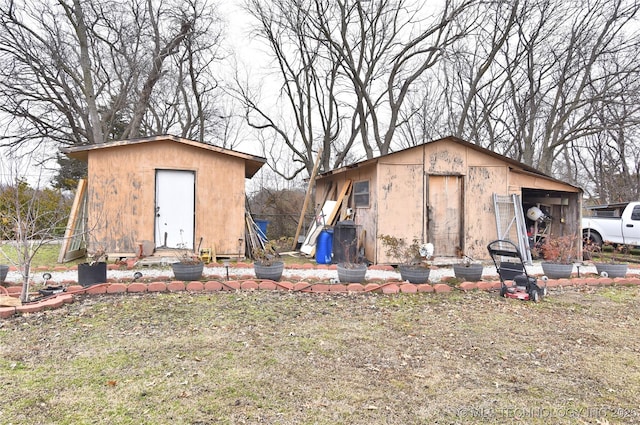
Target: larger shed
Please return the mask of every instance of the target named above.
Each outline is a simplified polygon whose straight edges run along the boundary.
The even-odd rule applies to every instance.
[[[86,189],[86,226],[88,237],[88,249],[103,248],[106,252],[121,255],[139,254],[142,245],[149,241],[156,248],[181,248],[191,250],[200,246],[214,249],[219,256],[243,256],[245,252],[245,179],[252,177],[267,160],[263,158],[175,136],[164,135],[132,140],[115,141],[97,145],[79,146],[62,150],[70,157],[86,161],[88,165]]]
[[[543,229],[547,236],[575,235],[579,242],[582,194],[580,188],[553,178],[529,166],[455,137],[444,138],[320,174],[316,182],[316,200],[319,207],[328,199],[335,199],[345,186],[352,185],[351,193],[347,203],[358,230],[366,258],[375,263],[394,263],[395,259],[387,258],[379,238],[381,234],[401,237],[410,242],[415,239],[423,243],[432,242],[437,257],[458,257],[464,255],[477,259],[488,259],[487,244],[497,238],[516,240],[523,235],[527,242],[536,241]],[[545,212],[546,222],[533,221],[525,216],[532,206]],[[580,244],[576,242],[576,249],[580,250]],[[525,251],[531,244],[526,243]]]

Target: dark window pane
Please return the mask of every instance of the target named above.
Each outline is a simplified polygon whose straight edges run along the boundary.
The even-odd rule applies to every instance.
[[[356,207],[369,207],[369,181],[360,181],[354,183],[354,192],[353,190],[354,198],[354,203]]]

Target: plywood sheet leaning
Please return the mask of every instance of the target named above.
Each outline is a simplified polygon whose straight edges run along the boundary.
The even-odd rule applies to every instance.
[[[320,162],[321,157],[323,149],[322,146],[318,152],[311,175],[310,174],[309,184],[305,196],[301,213],[295,235],[293,240],[293,244],[292,249],[296,249],[295,248],[298,242],[298,238],[300,234],[310,198],[311,198],[311,190],[315,183],[315,180]]]
[[[82,257],[87,253],[84,245],[86,236],[86,230],[84,227],[84,220],[86,212],[86,180],[80,178],[70,213],[58,259],[58,263],[61,263]]]
[[[351,180],[347,180],[344,185],[336,201],[327,200],[324,204],[321,212],[319,216],[312,224],[307,235],[307,237],[301,248],[301,253],[308,255],[314,255],[316,240],[320,233],[326,225],[333,225],[340,210],[340,206],[350,193],[352,184]]]

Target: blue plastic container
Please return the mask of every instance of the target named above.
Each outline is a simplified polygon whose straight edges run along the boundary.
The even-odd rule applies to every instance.
[[[331,264],[332,260],[333,229],[323,229],[320,233],[317,239],[316,244],[316,262],[319,264]]]
[[[269,221],[267,220],[257,220],[257,219],[253,221],[255,222],[259,229],[259,236],[265,243],[267,240],[267,235],[266,237],[267,232],[267,228]]]

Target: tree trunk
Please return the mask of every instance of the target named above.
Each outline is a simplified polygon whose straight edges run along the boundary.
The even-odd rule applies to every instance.
[[[101,119],[98,111],[94,89],[87,33],[87,29],[80,0],[73,0],[75,19],[77,23],[75,27],[76,34],[78,38],[80,49],[80,62],[84,83],[82,87],[86,99],[90,125],[90,134],[92,138],[91,142],[94,144],[100,144],[104,142]],[[71,16],[69,21],[74,22]]]
[[[125,139],[135,138],[139,136],[142,120],[149,106],[150,99],[155,85],[160,79],[162,75],[162,69],[164,60],[169,56],[175,53],[187,34],[191,31],[192,27],[191,23],[186,21],[182,22],[180,30],[164,47],[160,48],[159,30],[157,22],[152,18],[151,23],[156,36],[156,51],[154,55],[151,69],[141,91],[140,96],[135,106],[131,122],[124,132],[123,137]],[[149,16],[153,17],[151,2],[149,0]]]

